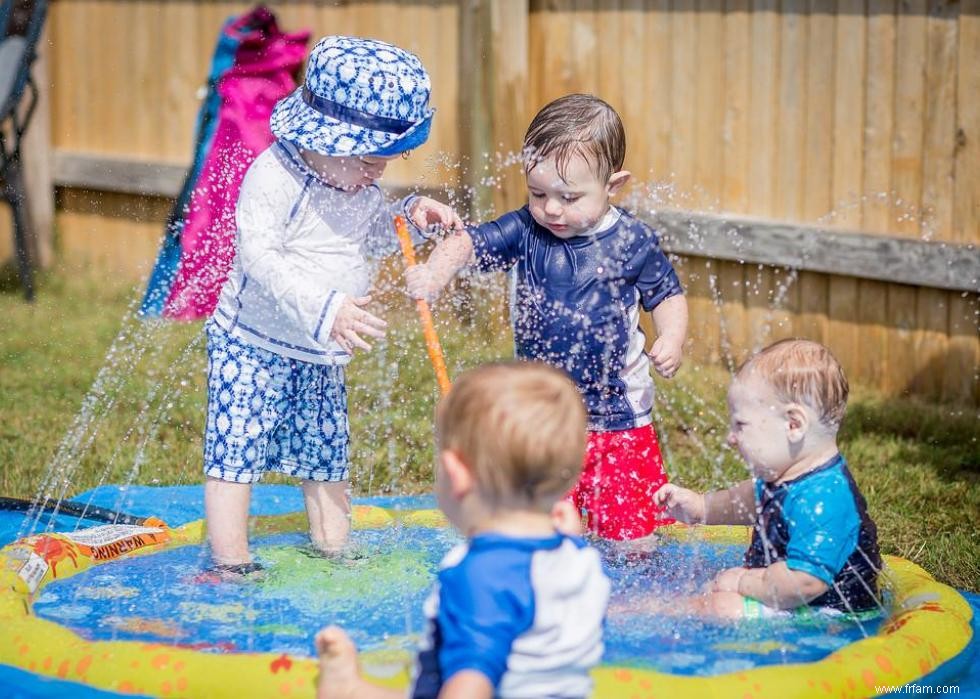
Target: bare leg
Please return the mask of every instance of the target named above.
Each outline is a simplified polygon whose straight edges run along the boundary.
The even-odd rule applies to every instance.
[[[685,601],[691,611],[697,614],[725,620],[734,620],[742,618],[743,614],[744,604],[742,595],[734,592],[711,592],[703,595],[689,598]]]
[[[659,597],[610,605],[610,614],[624,614],[639,612],[662,614],[666,616],[693,616],[723,620],[735,620],[743,617],[743,596],[733,592],[710,592],[705,594],[683,597]]]
[[[251,559],[248,547],[248,514],[251,491],[251,484],[228,482],[208,477],[205,484],[205,506],[207,533],[214,562],[220,565],[234,565],[250,563]]]
[[[347,543],[350,529],[350,500],[348,494],[349,483],[345,481],[335,482],[320,482],[305,480],[303,484],[304,499],[309,521],[311,539],[314,546],[324,553],[331,554],[340,552]]]

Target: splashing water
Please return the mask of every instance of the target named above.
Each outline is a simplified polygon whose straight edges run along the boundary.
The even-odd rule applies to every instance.
[[[421,602],[438,560],[454,539],[448,534],[429,539],[404,530],[389,534],[359,533],[357,545],[369,555],[348,567],[303,555],[300,535],[271,538],[256,544],[258,558],[268,565],[269,577],[255,586],[194,584],[208,552],[194,547],[110,565],[47,588],[35,606],[40,615],[65,623],[89,637],[167,640],[176,644],[202,644],[213,649],[273,650],[309,654],[312,634],[330,620],[350,628],[362,647],[407,643],[421,632]],[[73,489],[85,456],[97,448],[101,427],[109,421],[129,420],[122,441],[112,447],[94,483],[102,484],[126,458],[124,486],[139,482],[152,450],[178,401],[199,399],[201,417],[180,438],[200,440],[203,423],[203,334],[199,332],[175,349],[173,324],[138,319],[134,300],[97,376],[38,485],[35,502],[61,502]],[[431,484],[431,418],[436,393],[411,305],[402,288],[400,259],[379,264],[378,300],[391,324],[387,339],[377,342],[371,355],[355,359],[350,372],[352,487],[366,495],[427,491]],[[696,620],[645,616],[630,612],[611,615],[608,663],[643,664],[682,674],[714,674],[757,665],[813,660],[876,629],[876,622],[849,624],[826,618],[802,627],[789,623],[770,625],[764,632],[756,625],[714,625]],[[718,400],[739,357],[760,347],[740,347],[724,314],[726,288],[715,264],[702,266],[719,329],[722,371],[692,365],[687,377],[658,383],[653,412],[671,479],[699,488],[726,486],[745,477],[745,468],[725,444],[728,420]],[[503,275],[466,275],[438,304],[436,318],[452,375],[484,361],[513,355],[513,330],[507,308],[509,283]],[[616,588],[615,601],[628,609],[630,600],[648,595],[692,592],[714,572],[740,563],[741,550],[727,547],[665,545],[643,559],[627,560],[605,551]],[[463,211],[475,207],[474,218],[485,221],[493,215],[481,195],[500,187],[508,171],[521,163],[519,153],[495,154],[474,187],[465,185],[466,166],[441,154],[426,161],[418,186],[439,182],[444,200]],[[764,311],[757,338],[776,335],[799,271],[791,268],[769,271],[760,265],[747,267],[740,284]],[[627,206],[646,217],[700,198],[680,192],[671,182],[636,186]],[[608,373],[610,358],[620,351],[602,325],[585,320],[580,335],[607,338],[599,365]],[[48,530],[65,521],[46,517],[38,507],[21,524],[20,536]],[[128,380],[143,371],[152,380],[130,411]],[[903,220],[926,218],[906,203],[888,194]],[[816,223],[826,225],[862,201],[845,202]],[[693,282],[702,273],[673,255],[670,261]],[[189,464],[185,482],[200,482],[199,466]],[[299,596],[307,607],[299,615],[291,602]],[[168,609],[181,611],[171,622]]]
[[[311,656],[313,634],[325,624],[338,624],[349,630],[362,651],[399,649],[409,658],[425,628],[421,610],[442,554],[459,539],[450,532],[408,528],[355,532],[356,557],[336,562],[312,555],[301,534],[275,535],[256,542],[256,556],[266,567],[261,577],[242,582],[211,582],[200,578],[203,548],[189,547],[112,563],[46,587],[35,604],[36,614],[67,626],[89,639],[151,641],[176,646],[189,646],[210,652],[271,651]],[[645,614],[636,607],[647,598],[667,599],[692,592],[717,569],[740,561],[741,549],[732,546],[667,544],[641,555],[619,553],[614,545],[603,546],[606,568],[615,583],[606,636],[605,663],[691,675],[711,675],[779,663],[815,661],[876,629],[880,618],[857,623],[840,617],[814,615],[803,623],[783,620],[738,624],[711,623],[697,618]]]

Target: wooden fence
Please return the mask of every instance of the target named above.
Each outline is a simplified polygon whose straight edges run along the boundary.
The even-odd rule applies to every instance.
[[[887,390],[980,404],[978,317],[980,218],[980,0],[629,0],[429,0],[270,3],[285,28],[374,36],[416,51],[431,72],[437,116],[431,141],[408,161],[395,163],[385,178],[399,186],[469,186],[477,211],[502,210],[523,201],[520,168],[499,164],[518,148],[529,117],[548,100],[571,91],[594,91],[619,109],[628,130],[627,166],[638,181],[629,194],[638,213],[659,223],[686,279],[692,306],[692,353],[697,359],[736,362],[755,347],[780,336],[805,335],[832,345],[854,380]],[[223,19],[250,7],[243,2],[159,0],[52,0],[48,29],[49,137],[57,199],[58,259],[95,261],[125,274],[145,274],[154,258],[166,214],[191,152],[198,89],[206,76],[215,37]]]

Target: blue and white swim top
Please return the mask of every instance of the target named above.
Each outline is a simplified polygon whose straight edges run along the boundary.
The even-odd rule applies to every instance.
[[[639,320],[640,308],[649,312],[668,297],[684,293],[677,275],[659,244],[658,236],[650,226],[613,206],[591,231],[566,239],[559,238],[535,221],[526,207],[469,230],[478,270],[513,270],[515,285],[512,313],[516,353],[519,358],[546,362],[570,374],[585,399],[591,431],[626,430],[651,424],[654,386]]]
[[[499,697],[586,697],[593,685],[588,671],[601,660],[603,624],[611,585],[603,572],[598,552],[580,539],[559,534],[544,538],[517,538],[488,532],[454,548],[443,559],[436,585],[424,606],[429,628],[418,656],[411,697],[436,698],[443,684],[459,671],[470,670],[486,675]]]
[[[830,586],[827,591],[810,602],[809,606],[834,608],[843,612],[865,611],[879,606],[877,576],[882,566],[875,524],[868,514],[866,501],[858,489],[843,457],[838,454],[826,463],[791,481],[775,484],[755,480],[755,490],[759,515],[753,531],[752,541],[744,559],[746,568],[762,568],[783,560],[790,569],[806,572]]]

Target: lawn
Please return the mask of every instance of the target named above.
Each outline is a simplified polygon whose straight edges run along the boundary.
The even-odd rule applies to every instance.
[[[201,482],[201,433],[203,428],[205,355],[201,325],[142,321],[135,316],[140,290],[119,281],[97,280],[94,274],[47,275],[35,305],[25,305],[14,289],[0,293],[0,496],[71,495],[103,483],[192,484]],[[882,550],[916,561],[941,580],[959,588],[980,591],[980,541],[976,521],[980,506],[980,415],[975,409],[890,399],[855,386],[841,442],[878,527]],[[431,416],[437,391],[412,305],[398,291],[387,291],[378,300],[391,326],[388,338],[371,353],[358,357],[349,369],[354,490],[360,494],[425,492],[431,482]],[[727,377],[721,370],[687,364],[675,380],[658,384],[657,418],[672,480],[698,488],[724,485],[745,477],[744,467],[723,443],[727,423],[724,393]],[[486,360],[509,356],[511,349],[499,282],[472,291],[477,303],[444,303],[436,315],[451,374]]]

